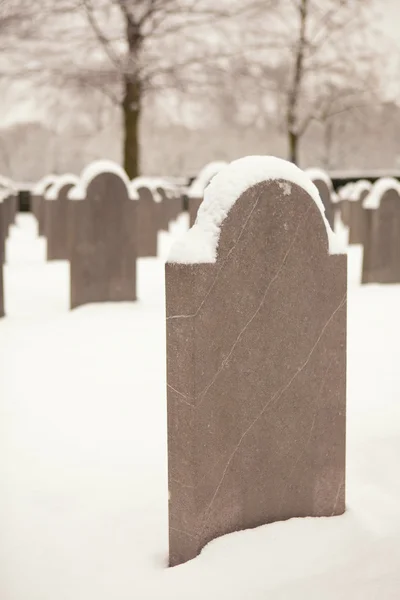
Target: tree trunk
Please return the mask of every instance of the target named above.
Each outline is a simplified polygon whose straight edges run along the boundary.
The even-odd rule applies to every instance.
[[[307,42],[306,37],[306,28],[308,13],[308,4],[309,0],[302,0],[298,6],[299,16],[299,34],[294,63],[293,80],[289,91],[287,109],[286,122],[288,135],[289,151],[289,160],[297,165],[298,162],[298,148],[300,139],[299,118],[299,107],[300,97],[304,68],[305,51]]]
[[[140,174],[139,130],[141,107],[141,90],[138,82],[126,78],[125,83],[124,97],[122,106],[123,114],[123,132],[124,136],[123,141],[123,147],[124,167],[130,179],[137,177]]]
[[[288,134],[289,156],[289,160],[295,164],[297,165],[298,164],[299,156],[299,136],[298,134],[291,131],[289,131]]]

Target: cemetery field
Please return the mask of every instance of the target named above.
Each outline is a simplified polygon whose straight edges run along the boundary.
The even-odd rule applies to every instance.
[[[160,257],[138,259],[137,303],[87,305],[69,312],[68,265],[66,261],[45,262],[45,239],[37,237],[36,224],[32,216],[20,215],[8,241],[5,280],[7,317],[0,322],[0,600],[208,600],[338,600],[398,599],[400,586],[400,398],[399,340],[400,336],[400,285],[360,285],[362,247],[354,246],[349,249],[346,513],[340,517],[295,519],[221,537],[206,546],[198,558],[168,570],[168,515],[164,263],[171,244],[189,225],[184,216],[159,235]]]

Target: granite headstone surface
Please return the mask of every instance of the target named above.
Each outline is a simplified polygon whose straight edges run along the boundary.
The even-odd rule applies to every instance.
[[[240,195],[222,223],[216,263],[207,264],[182,264],[171,262],[166,264],[169,502],[169,560],[172,567],[195,557],[209,541],[223,534],[293,517],[338,515],[345,511],[346,335],[347,260],[344,255],[329,255],[326,228],[316,203],[302,187],[285,181],[271,180],[256,184]]]

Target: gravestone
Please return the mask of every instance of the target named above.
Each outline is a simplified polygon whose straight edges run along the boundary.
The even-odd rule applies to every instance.
[[[325,209],[325,215],[332,230],[334,230],[335,220],[335,211],[336,205],[332,201],[333,187],[332,182],[328,174],[324,171],[320,169],[316,169],[308,169],[306,172],[317,188]]]
[[[74,175],[67,174],[60,177],[46,192],[44,197],[45,217],[45,225],[44,230],[47,241],[47,260],[69,260],[69,255],[68,229],[69,225],[69,209],[70,203],[68,199],[68,193],[72,187],[79,182],[78,178]]]
[[[32,191],[31,198],[31,206],[33,215],[35,216],[38,223],[38,236],[45,236],[45,209],[44,196],[46,192],[55,182],[58,176],[52,175],[48,175],[41,179],[34,187]]]
[[[181,195],[177,189],[167,188],[160,185],[155,189],[161,198],[162,216],[162,229],[168,231],[170,222],[175,221],[183,211],[183,200]]]
[[[4,296],[3,273],[3,267],[5,260],[5,236],[4,213],[4,207],[5,209],[4,200],[0,197],[0,318],[4,317]]]
[[[137,202],[137,247],[138,257],[156,257],[158,246],[158,235],[160,215],[159,205],[155,202],[154,197],[151,191],[148,187],[139,187],[137,191],[139,198]]]
[[[338,190],[338,195],[339,199],[338,208],[339,206],[341,220],[344,225],[349,228],[350,226],[350,206],[349,198],[353,189],[354,185],[353,183],[349,183],[344,186]]]
[[[396,180],[388,178],[377,181],[363,203],[366,222],[362,274],[362,283],[376,283],[385,284],[400,283],[400,184]]]
[[[191,185],[187,193],[189,218],[189,226],[192,227],[196,219],[198,210],[203,200],[204,191],[207,186],[215,175],[228,164],[223,161],[216,161],[206,164]]]
[[[69,243],[71,290],[71,309],[89,303],[106,302],[135,301],[136,295],[136,201],[131,200],[129,192],[129,180],[121,168],[107,161],[100,161],[89,166],[82,175],[80,184],[69,192],[70,204],[70,239]]]
[[[367,180],[360,180],[354,184],[350,191],[348,198],[349,220],[349,245],[364,244],[366,235],[367,220],[367,216],[363,207],[363,201],[368,195],[373,185]]]
[[[335,238],[321,215],[323,208],[315,186],[295,165],[270,157],[249,157],[236,161],[214,178],[207,191],[195,225],[173,249],[166,267],[169,512],[170,566],[177,565],[195,557],[210,540],[227,533],[293,517],[341,515],[345,508],[346,317],[347,257],[331,254]]]

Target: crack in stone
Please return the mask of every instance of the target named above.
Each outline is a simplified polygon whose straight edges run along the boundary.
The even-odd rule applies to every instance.
[[[288,480],[283,490],[280,501],[279,506],[279,513],[281,511],[285,498],[288,487],[289,487],[291,478],[297,467],[301,459],[304,455],[310,443],[312,434],[314,428],[318,410],[316,406],[318,399],[322,392],[326,382],[326,378],[329,371],[331,367],[331,364],[329,364],[324,374],[323,381],[318,393],[314,402],[314,414],[311,426],[309,433],[308,438],[303,448],[299,454],[292,468],[289,473]]]
[[[195,318],[198,315],[205,303],[216,283],[218,279],[221,272],[226,265],[231,254],[234,250],[240,241],[246,228],[249,221],[253,213],[257,207],[262,196],[262,193],[260,193],[257,198],[250,212],[243,225],[239,235],[236,241],[230,249],[228,253],[222,263],[212,283],[203,300],[200,304],[198,308],[194,313],[185,315],[176,315],[168,316],[166,320]]]
[[[179,395],[186,399],[186,404],[188,404],[196,409],[202,405],[205,396],[216,380],[228,362],[241,338],[245,331],[260,311],[264,303],[270,288],[279,276],[295,243],[297,236],[299,230],[305,221],[311,206],[307,210],[302,221],[298,225],[295,231],[293,239],[284,257],[282,262],[277,271],[268,284],[260,303],[256,311],[240,332],[229,352],[222,362],[221,365],[213,377],[212,381],[206,386],[198,396],[189,398],[194,401],[201,397],[201,401],[196,405],[187,401],[188,397],[181,393],[175,390]],[[219,272],[213,283],[213,286],[219,275]],[[260,196],[259,196],[256,203],[258,203]],[[248,218],[246,222],[247,225]]]
[[[310,205],[306,212],[303,221],[301,221],[297,227],[294,235],[288,249],[285,254],[282,262],[275,274],[270,281],[263,295],[260,303],[254,314],[251,317],[242,329],[232,346],[227,356],[225,357],[210,383],[205,387],[198,397],[202,400],[196,405],[196,409],[201,406],[205,396],[216,380],[230,359],[237,345],[248,328],[260,311],[263,306],[269,291],[274,282],[277,280],[285,265],[288,257],[296,241],[298,232],[304,222],[311,207]]]
[[[179,533],[183,534],[191,538],[196,540],[198,539],[198,535],[196,534],[192,534],[184,530],[179,529],[174,527],[169,527],[170,530],[175,531]]]
[[[331,512],[331,516],[335,516],[336,515],[336,511],[337,505],[340,495],[341,491],[344,486],[345,482],[346,481],[342,480],[339,485],[338,488],[332,513]]]
[[[293,382],[304,369],[305,369],[309,362],[325,331],[339,310],[341,309],[345,302],[347,293],[345,293],[338,307],[333,312],[323,327],[321,332],[302,366],[298,369],[286,385],[280,390],[269,400],[267,402],[256,417],[243,433],[228,460],[216,489],[208,506],[205,512],[204,521],[203,525],[198,535],[201,535],[208,523],[210,512],[216,497],[223,483],[226,474],[233,459],[245,438],[265,412],[270,404],[281,397],[289,388]]]
[[[181,397],[182,397],[182,399],[180,398],[176,399],[183,403],[193,408],[196,408],[196,406],[187,400],[189,397],[185,395],[181,392],[177,390],[172,386],[168,383],[167,382],[167,387],[173,391]]]

